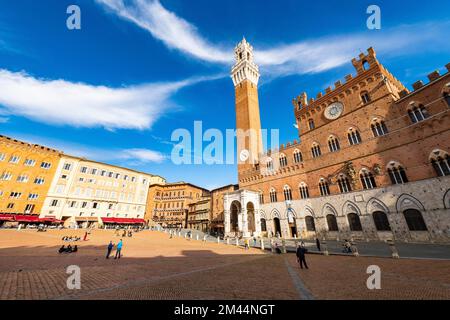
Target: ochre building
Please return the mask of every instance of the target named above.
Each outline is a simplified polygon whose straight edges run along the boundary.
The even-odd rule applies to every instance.
[[[39,215],[60,159],[62,152],[40,145],[27,143],[3,136],[0,136],[0,213],[7,214],[30,215]]]
[[[225,214],[225,233],[229,235],[241,234],[245,236],[271,234],[289,238],[328,238],[332,239],[355,238],[368,240],[393,239],[403,241],[449,241],[450,237],[450,72],[450,64],[446,64],[444,75],[436,71],[429,74],[427,83],[415,82],[411,92],[380,63],[372,47],[351,61],[356,71],[312,98],[303,93],[293,100],[293,111],[298,128],[298,139],[272,150],[257,153],[238,166],[239,184],[240,190],[229,194],[224,198]],[[261,131],[258,125],[259,108],[257,94],[259,74],[253,60],[252,48],[244,39],[236,48],[236,64],[232,71],[236,97],[237,129]],[[237,154],[260,151],[259,138],[248,140],[257,146],[244,144]]]

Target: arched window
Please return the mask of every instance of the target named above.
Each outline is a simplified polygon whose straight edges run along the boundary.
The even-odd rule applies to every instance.
[[[445,94],[444,92],[444,99],[446,102],[448,107],[450,107],[450,93],[446,92]],[[448,83],[447,86],[449,85]]]
[[[413,123],[417,123],[422,121],[428,118],[429,116],[427,109],[422,105],[416,106],[415,107],[413,103],[413,107],[408,110],[408,114],[412,122]]]
[[[312,232],[316,231],[315,222],[313,217],[311,216],[306,216],[305,218],[306,230],[310,232]]]
[[[446,176],[450,175],[450,159],[448,154],[440,150],[436,150],[431,154],[430,159],[437,176]]]
[[[358,130],[353,128],[350,128],[348,131],[348,140],[351,146],[352,145],[356,145],[361,143],[361,138],[360,134]]]
[[[386,126],[384,121],[376,119],[375,118],[372,122],[371,127],[372,132],[374,137],[377,137],[386,135],[388,132],[388,130]]]
[[[281,154],[279,158],[280,167],[284,167],[287,166],[287,159],[285,155],[283,154]]]
[[[261,230],[262,232],[266,232],[267,231],[266,220],[263,218],[261,218]]]
[[[273,162],[271,158],[268,158],[266,161],[266,166],[267,170],[273,170]]]
[[[364,104],[366,104],[372,101],[371,100],[369,93],[367,91],[363,91],[362,93],[361,91],[361,99],[363,103]]]
[[[309,192],[308,187],[303,181],[300,185],[299,189],[300,193],[301,199],[308,199],[309,197]]]
[[[264,204],[264,195],[262,191],[260,191],[259,194],[259,198],[260,204]]]
[[[273,187],[270,191],[270,201],[273,203],[277,202],[277,194],[275,189]]]
[[[335,152],[340,150],[340,145],[338,139],[334,136],[330,136],[328,140],[328,144],[330,152]]]
[[[372,214],[373,218],[377,231],[391,231],[390,225],[387,217],[386,213],[379,211],[377,211]]]
[[[284,197],[286,201],[288,201],[292,200],[292,193],[291,188],[287,185],[285,185],[283,189]]]
[[[366,169],[363,169],[360,174],[360,179],[364,190],[365,189],[371,189],[376,188],[376,182],[374,177],[372,173]]]
[[[328,214],[326,217],[328,228],[329,231],[339,231],[337,223],[337,220],[335,216],[331,214]]]
[[[349,225],[351,231],[362,231],[362,227],[361,222],[359,216],[355,213],[349,213],[347,216],[348,221]]]
[[[299,163],[303,162],[303,160],[302,153],[297,149],[296,149],[293,154],[294,160],[295,163]]]
[[[427,231],[427,228],[421,212],[415,209],[408,209],[403,212],[406,221],[409,229],[411,231]]]
[[[311,150],[313,158],[315,158],[321,156],[321,151],[320,147],[317,143],[313,143]]]
[[[309,119],[308,121],[309,129],[312,130],[315,128],[315,124],[313,119]]]
[[[329,186],[328,182],[324,179],[322,178],[319,183],[319,188],[321,196],[328,196],[330,193]]]
[[[353,191],[352,190],[350,182],[347,176],[343,174],[340,174],[337,181],[338,181],[339,188],[341,193],[345,193]]]
[[[391,162],[388,166],[387,170],[392,183],[393,184],[403,184],[408,182],[408,179],[406,173],[404,169],[399,163],[395,162]]]

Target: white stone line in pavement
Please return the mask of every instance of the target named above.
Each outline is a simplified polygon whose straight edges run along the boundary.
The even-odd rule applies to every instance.
[[[308,289],[307,289],[298,275],[292,268],[290,264],[286,258],[284,258],[284,261],[286,265],[289,274],[296,289],[299,294],[300,300],[314,300],[313,296]]]

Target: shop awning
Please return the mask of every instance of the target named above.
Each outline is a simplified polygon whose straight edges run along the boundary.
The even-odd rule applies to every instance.
[[[0,214],[0,221],[14,221],[14,215],[12,214]]]
[[[47,216],[43,218],[41,218],[40,217],[39,222],[56,223],[63,223],[63,221],[61,220],[56,219],[56,217],[51,216]]]
[[[78,222],[98,222],[98,218],[96,217],[75,217],[75,220]]]
[[[19,222],[34,223],[39,223],[40,221],[39,216],[37,215],[15,215],[14,217],[15,221]]]
[[[145,220],[143,219],[125,218],[101,218],[103,222],[104,223],[123,224],[145,224]]]

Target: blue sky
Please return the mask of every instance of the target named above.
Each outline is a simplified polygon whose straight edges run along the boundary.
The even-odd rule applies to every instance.
[[[355,73],[349,60],[373,45],[380,61],[407,86],[419,79],[425,80],[428,73],[450,62],[450,31],[450,1],[391,1],[291,1],[229,0],[224,1],[140,0],[66,0],[16,1],[0,0],[0,133],[18,138],[59,148],[67,152],[164,176],[170,181],[187,181],[209,188],[237,182],[236,165],[174,165],[170,160],[172,132],[178,128],[193,129],[194,121],[203,121],[203,129],[216,128],[222,130],[235,127],[234,92],[229,73],[233,60],[233,48],[244,36],[255,47],[255,56],[262,75],[259,89],[262,126],[268,129],[280,129],[280,142],[297,139],[291,100],[304,90],[312,97],[349,73]],[[382,30],[368,30],[366,26],[366,9],[372,3],[381,7]],[[72,3],[81,7],[81,30],[67,30],[66,25],[66,9]]]

